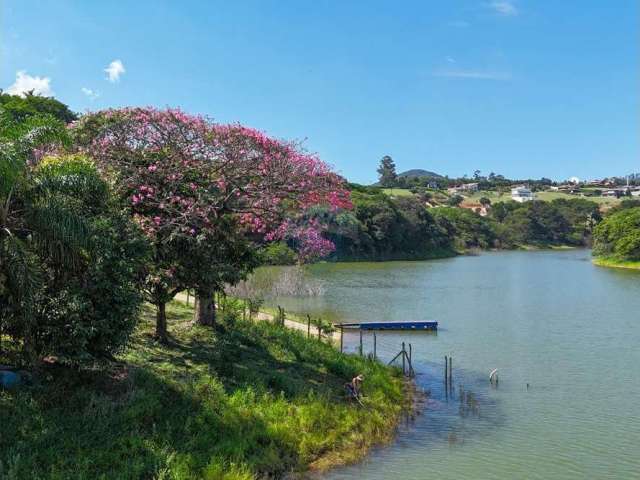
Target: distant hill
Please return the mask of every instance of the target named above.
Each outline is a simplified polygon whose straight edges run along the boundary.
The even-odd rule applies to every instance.
[[[434,172],[421,169],[412,169],[398,174],[398,177],[408,177],[412,178],[417,177],[424,177],[437,179],[445,177]]]

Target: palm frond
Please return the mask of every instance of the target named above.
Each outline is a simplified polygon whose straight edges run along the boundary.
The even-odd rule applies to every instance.
[[[12,297],[15,303],[19,305],[22,310],[30,310],[33,305],[33,301],[38,291],[42,288],[43,280],[43,274],[39,260],[35,254],[31,251],[28,244],[22,240],[12,235],[5,235],[0,240],[0,270],[4,274],[5,280],[5,287],[8,296]]]
[[[74,268],[79,265],[82,254],[82,250],[88,246],[90,239],[90,229],[86,219],[79,215],[59,196],[51,195],[36,201],[30,205],[27,224],[31,231],[32,240],[36,248],[42,255],[51,259],[56,263]]]

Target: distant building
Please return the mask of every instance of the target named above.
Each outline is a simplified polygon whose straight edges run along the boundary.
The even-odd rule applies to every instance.
[[[478,183],[467,183],[457,186],[448,188],[447,191],[452,194],[459,193],[473,192],[477,192],[478,190]]]
[[[569,178],[568,183],[575,185],[577,185],[581,183],[580,179],[579,178],[574,176],[574,177]]]
[[[511,193],[512,200],[522,203],[534,200],[535,196],[533,192],[528,188],[524,186],[519,186],[512,188]]]
[[[602,196],[605,197],[619,198],[627,195],[640,196],[640,192],[632,187],[621,187],[607,190],[602,192]]]

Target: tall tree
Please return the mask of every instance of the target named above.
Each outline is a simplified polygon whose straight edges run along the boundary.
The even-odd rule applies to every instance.
[[[380,160],[380,165],[377,171],[379,175],[379,181],[382,186],[390,188],[395,186],[397,181],[397,176],[395,163],[391,157],[386,155]]]
[[[162,340],[167,339],[165,305],[177,292],[186,288],[196,288],[201,304],[209,302],[222,281],[232,281],[251,268],[252,257],[246,253],[248,241],[266,241],[290,238],[301,239],[301,254],[331,249],[331,243],[320,235],[322,225],[315,223],[299,223],[300,213],[311,206],[325,203],[337,209],[349,205],[348,194],[341,179],[316,157],[302,152],[296,145],[269,138],[260,132],[237,125],[217,125],[207,119],[188,115],[178,110],[162,110],[135,108],[99,112],[85,116],[74,127],[75,136],[80,147],[94,158],[122,197],[127,200],[129,212],[144,230],[153,247],[153,256],[146,284],[147,299],[157,307],[156,335]],[[208,325],[213,319],[200,317],[199,321]],[[204,307],[198,310],[204,314],[214,309]]]

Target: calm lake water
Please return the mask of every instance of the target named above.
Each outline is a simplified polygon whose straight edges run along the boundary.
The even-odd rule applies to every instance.
[[[405,262],[326,264],[313,266],[309,274],[324,285],[325,295],[308,299],[279,298],[277,302],[291,310],[347,320],[436,320],[441,323],[437,335],[418,333],[378,333],[378,354],[389,359],[399,351],[401,341],[411,342],[418,385],[431,394],[422,415],[403,428],[394,444],[376,450],[362,463],[333,471],[322,478],[339,479],[622,479],[640,478],[640,273],[600,268],[591,265],[589,250],[566,251],[489,253],[478,256],[425,262]],[[455,392],[447,397],[443,384],[444,354],[453,356]],[[499,388],[492,388],[488,381],[489,371],[499,367]],[[357,335],[344,336],[348,350],[356,350]],[[460,387],[476,401],[460,405]],[[365,352],[372,349],[372,338],[365,336]]]

